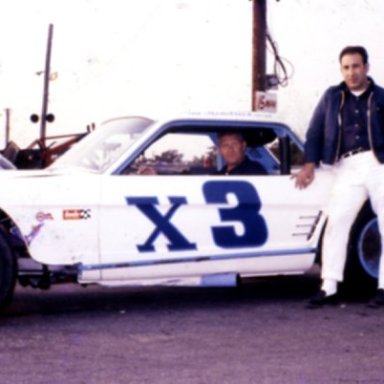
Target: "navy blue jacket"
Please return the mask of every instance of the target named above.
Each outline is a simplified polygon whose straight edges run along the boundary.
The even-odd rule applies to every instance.
[[[242,163],[241,163],[234,168],[230,171],[227,171],[227,166],[224,166],[221,170],[217,172],[217,174],[238,175],[266,175],[267,173],[264,167],[258,162],[250,160],[248,157],[245,157]]]
[[[345,82],[328,88],[317,105],[308,128],[304,150],[305,152],[305,162],[333,164],[337,161],[340,155],[341,139],[341,111],[345,97]],[[372,79],[368,79],[372,82],[372,91],[368,99],[368,119],[367,119],[369,143],[371,149],[380,163],[384,163],[384,88],[377,86]]]

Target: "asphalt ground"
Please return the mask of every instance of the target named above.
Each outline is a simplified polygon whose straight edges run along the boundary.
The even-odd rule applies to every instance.
[[[303,276],[249,279],[241,288],[176,288],[166,287],[128,288],[82,287],[74,285],[61,285],[46,291],[18,287],[13,302],[0,319],[0,384],[121,384],[171,383],[202,384],[212,383],[233,384],[291,384],[325,384],[329,383],[352,384],[384,384],[384,309],[369,309],[363,300],[350,298],[342,301],[339,305],[313,310],[305,308],[306,301],[317,289],[319,279],[315,270]]]

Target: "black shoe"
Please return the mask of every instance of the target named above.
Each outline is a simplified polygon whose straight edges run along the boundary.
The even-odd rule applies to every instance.
[[[309,300],[306,307],[310,309],[314,309],[319,308],[325,305],[334,305],[338,304],[339,300],[339,298],[337,294],[329,295],[327,296],[325,291],[324,290],[320,290],[316,295]]]
[[[368,303],[368,307],[372,308],[376,308],[383,307],[384,305],[384,289],[378,289],[376,293],[371,299]]]

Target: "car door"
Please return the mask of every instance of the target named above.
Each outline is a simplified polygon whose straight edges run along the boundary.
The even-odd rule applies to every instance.
[[[262,274],[298,272],[309,268],[312,263],[321,227],[325,217],[321,207],[327,192],[326,183],[329,179],[321,177],[307,190],[301,191],[295,188],[289,176],[220,177],[198,176],[141,176],[121,177],[115,176],[104,185],[101,211],[100,236],[101,261],[105,268],[103,278],[122,279],[129,270],[129,274],[137,267],[168,265],[169,272],[171,265],[190,262],[198,263],[204,260],[227,262],[236,260],[237,271]],[[242,269],[241,259],[257,258],[258,267],[254,270]],[[152,270],[150,275],[155,275],[156,271]],[[162,268],[161,275],[165,273]]]

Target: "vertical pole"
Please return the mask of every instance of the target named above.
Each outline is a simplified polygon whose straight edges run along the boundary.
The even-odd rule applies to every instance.
[[[53,29],[53,25],[50,23],[48,33],[47,46],[45,62],[44,78],[43,99],[42,103],[41,122],[40,137],[43,147],[45,147],[46,127],[46,117],[48,108],[49,94],[49,89],[50,69],[51,53],[52,47]]]
[[[11,110],[10,108],[6,108],[5,111],[5,145],[6,147],[10,140],[10,126]]]
[[[252,109],[254,112],[257,108],[257,99],[256,101],[257,91],[266,91],[266,31],[267,27],[266,16],[267,11],[266,2],[268,0],[253,0],[253,39],[252,46],[253,44],[252,53]]]

